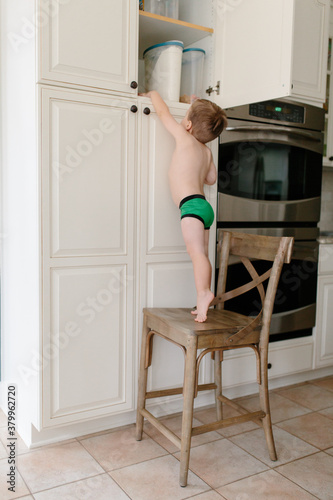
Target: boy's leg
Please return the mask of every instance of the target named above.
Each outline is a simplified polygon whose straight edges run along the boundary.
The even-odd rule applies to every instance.
[[[202,322],[206,320],[208,307],[214,296],[210,289],[211,283],[211,265],[208,258],[208,236],[203,224],[200,220],[190,217],[186,217],[181,220],[182,233],[186,245],[187,251],[191,258],[193,265],[194,275],[197,294],[197,314],[195,320],[199,322]]]
[[[204,236],[205,254],[207,257],[208,259],[209,245],[209,229],[205,229]],[[192,309],[191,314],[196,316],[197,314],[197,308],[193,310]],[[211,283],[211,272],[210,274],[209,283]]]
[[[205,229],[204,232],[204,241],[205,249],[205,253],[208,259],[209,243],[209,237],[210,231],[209,229]]]

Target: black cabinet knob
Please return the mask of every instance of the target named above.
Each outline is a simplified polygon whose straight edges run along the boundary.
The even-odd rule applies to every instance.
[[[329,161],[333,161],[333,156],[331,156],[330,158],[329,156]]]
[[[138,109],[136,105],[132,105],[130,109],[131,112],[135,113],[139,110]]]
[[[146,107],[143,109],[143,113],[147,115],[149,115],[151,111],[150,108]]]
[[[138,87],[138,83],[136,81],[132,81],[130,85],[131,88],[136,89]]]
[[[267,368],[270,369],[272,368],[272,364],[270,363],[268,363]]]

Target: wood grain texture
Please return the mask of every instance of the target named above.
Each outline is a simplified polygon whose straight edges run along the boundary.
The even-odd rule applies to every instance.
[[[219,245],[221,249],[217,293],[217,299],[212,302],[217,307],[208,310],[207,319],[204,323],[195,322],[190,308],[145,308],[143,312],[144,318],[141,363],[139,378],[138,419],[138,437],[142,433],[141,420],[144,415],[158,429],[175,443],[174,436],[154,417],[145,410],[145,399],[183,393],[184,400],[180,446],[181,451],[180,464],[180,485],[186,487],[190,454],[191,437],[195,435],[251,420],[261,424],[264,430],[268,449],[271,460],[277,459],[272,429],[269,402],[267,368],[269,331],[275,296],[283,264],[290,262],[294,238],[261,236],[223,231]],[[257,366],[257,379],[259,387],[260,410],[251,413],[222,395],[222,378],[221,364],[224,350],[236,349],[250,347],[255,351]],[[183,388],[158,390],[146,394],[147,369],[151,359],[152,339],[155,334],[181,347],[185,355],[185,371]],[[193,404],[198,391],[203,388],[215,390],[216,400],[217,422],[193,428]],[[262,303],[262,309],[255,318],[226,310],[223,303],[230,298],[244,293],[257,286]],[[250,281],[235,290],[225,290],[230,255],[240,257],[249,274]],[[198,372],[201,359],[210,352],[214,360],[214,383],[198,387]],[[272,267],[260,277],[249,259],[262,259],[272,262]],[[222,402],[228,404],[241,413],[241,415],[226,419],[222,419]],[[265,294],[263,285],[264,280],[269,280]],[[204,349],[198,355],[198,349]]]

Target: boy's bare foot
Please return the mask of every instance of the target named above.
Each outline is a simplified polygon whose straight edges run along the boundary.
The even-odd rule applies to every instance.
[[[196,316],[198,313],[197,306],[196,306],[191,310],[191,314]],[[214,294],[213,297],[209,305],[209,307],[210,307],[212,303],[215,298]]]
[[[197,307],[195,321],[199,322],[203,322],[206,321],[207,317],[207,313],[209,306],[211,302],[214,298],[214,295],[209,288],[197,294]]]

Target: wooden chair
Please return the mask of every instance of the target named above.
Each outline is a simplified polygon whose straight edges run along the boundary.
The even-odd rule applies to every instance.
[[[187,486],[187,480],[192,436],[215,430],[235,424],[253,420],[262,425],[264,431],[271,461],[277,459],[271,424],[267,372],[269,331],[275,295],[283,264],[290,262],[294,238],[250,235],[242,233],[223,231],[219,244],[220,252],[217,294],[213,302],[215,309],[209,309],[207,321],[203,323],[195,322],[190,309],[180,308],[144,308],[137,414],[137,441],[142,439],[144,417],[180,449],[180,486]],[[221,364],[224,350],[236,349],[245,347],[251,347],[256,354],[257,368],[257,381],[259,385],[260,411],[250,412],[222,395]],[[184,387],[147,392],[147,374],[152,358],[152,341],[155,334],[182,348],[185,358]],[[177,394],[183,393],[183,406],[181,439],[176,435],[145,408],[146,399]],[[216,397],[217,419],[215,423],[192,427],[194,399],[198,390],[214,389]],[[263,307],[256,318],[224,310],[224,302],[257,287]],[[236,256],[245,266],[252,280],[232,291],[225,291],[228,263],[230,255]],[[209,352],[214,361],[214,383],[198,385],[198,375],[200,360]],[[249,259],[260,259],[273,262],[272,267],[260,277]],[[222,403],[228,404],[239,411],[241,415],[226,419],[222,418]],[[266,294],[262,283],[268,279]],[[198,349],[202,351],[197,355]]]

